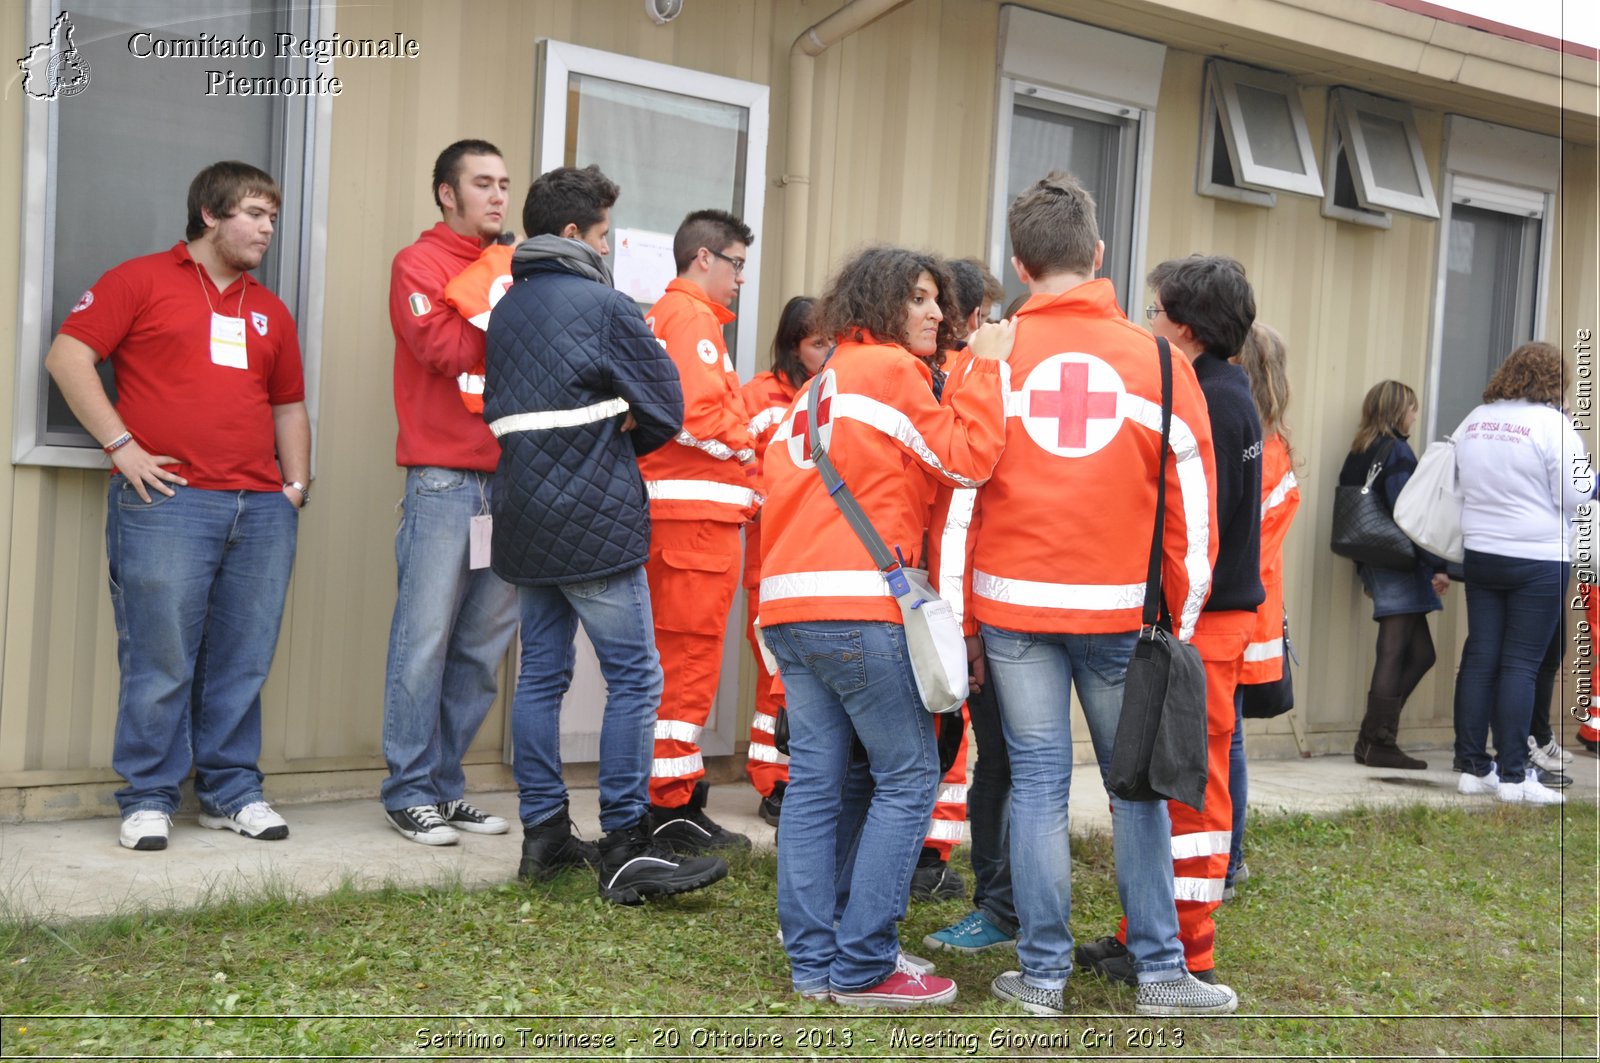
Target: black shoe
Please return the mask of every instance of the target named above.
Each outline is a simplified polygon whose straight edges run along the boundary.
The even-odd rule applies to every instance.
[[[1528,773],[1544,786],[1555,789],[1563,788],[1571,786],[1573,781],[1571,776],[1559,771],[1550,771],[1530,766],[1526,769]]]
[[[911,880],[910,895],[914,900],[935,902],[965,897],[965,884],[961,876],[949,868],[947,863],[938,850],[924,846]]]
[[[548,880],[565,869],[585,866],[598,868],[600,864],[600,856],[596,844],[579,839],[573,834],[567,810],[564,806],[562,811],[531,828],[525,827],[518,876],[531,880]]]
[[[779,823],[784,795],[787,783],[783,781],[779,781],[774,784],[772,792],[768,795],[762,798],[758,808],[758,814],[763,821],[776,828]]]
[[[677,857],[667,847],[652,836],[649,817],[643,817],[634,825],[606,834],[599,844],[599,893],[603,899],[621,905],[637,905],[650,898],[689,892],[712,884],[726,876],[728,869],[726,862],[716,857]]]
[[[1133,960],[1125,945],[1112,935],[1076,947],[1074,951],[1074,963],[1077,968],[1101,976],[1112,982],[1136,988],[1137,982]]]
[[[690,799],[684,806],[673,808],[652,805],[650,814],[654,838],[678,854],[693,854],[719,849],[751,849],[749,837],[726,830],[708,817],[704,812],[709,786],[702,780],[696,784]]]
[[[1195,979],[1209,985],[1215,985],[1219,984],[1214,968],[1201,971],[1190,970],[1189,972]]]

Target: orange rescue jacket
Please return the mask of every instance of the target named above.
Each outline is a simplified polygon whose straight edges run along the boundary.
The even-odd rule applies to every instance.
[[[486,331],[491,311],[512,284],[511,265],[514,248],[507,245],[493,244],[484,249],[481,256],[446,285],[443,297],[445,302],[456,310],[477,328]],[[483,412],[484,363],[480,363],[457,377],[463,403],[469,411],[479,414]]]
[[[854,339],[841,342],[824,370],[799,392],[764,455],[768,500],[763,510],[760,622],[764,626],[805,620],[864,620],[900,623],[899,609],[868,553],[831,499],[809,455],[811,428],[806,398],[820,380],[832,378],[835,393],[819,415],[830,427],[829,455],[881,537],[912,567],[921,567],[932,498],[939,483],[973,488],[989,476],[1003,444],[1004,426],[999,363],[981,360],[948,387],[944,406],[933,398],[931,370],[901,346]]]
[[[797,390],[786,378],[769,370],[756,375],[741,388],[741,397],[750,416],[749,430],[754,441],[758,470],[767,446],[778,429]],[[747,589],[754,589],[759,583],[760,557],[759,513],[745,528],[745,551],[743,583]],[[753,593],[750,598],[752,608],[756,600]]]
[[[759,503],[753,443],[738,379],[724,344],[721,327],[735,319],[731,311],[711,301],[696,283],[677,277],[647,314],[647,321],[678,368],[684,399],[684,424],[674,442],[638,459],[655,519],[702,520],[742,523],[751,517]]]
[[[1128,321],[1117,306],[1111,281],[1098,278],[1057,295],[1035,294],[1018,312],[1015,345],[1008,364],[1006,448],[988,483],[978,492],[971,573],[973,614],[979,622],[1016,631],[1088,634],[1132,631],[1140,627],[1157,496],[1156,472],[1160,446],[1161,388],[1157,347],[1151,335]],[[1179,638],[1190,639],[1207,594],[1217,550],[1213,452],[1207,407],[1188,359],[1172,349],[1173,403],[1162,568],[1163,590]]]
[[[1283,544],[1300,502],[1300,493],[1288,448],[1281,436],[1275,433],[1264,441],[1261,516],[1261,578],[1267,597],[1257,610],[1255,627],[1245,653],[1240,683],[1273,683],[1282,677],[1284,648]]]

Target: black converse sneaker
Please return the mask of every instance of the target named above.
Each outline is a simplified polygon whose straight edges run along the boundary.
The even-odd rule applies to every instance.
[[[606,834],[600,842],[599,893],[603,899],[620,905],[637,905],[650,898],[688,892],[705,887],[725,877],[728,872],[728,865],[718,857],[678,857],[652,836],[647,815],[631,826]]]
[[[674,808],[651,805],[651,815],[654,838],[678,854],[693,854],[719,849],[751,849],[751,841],[747,836],[726,830],[708,817],[704,812],[709,786],[702,779],[695,786],[689,802],[683,806]]]
[[[456,844],[459,840],[459,833],[446,822],[435,805],[427,804],[396,810],[387,810],[386,815],[391,826],[405,837],[422,844],[436,846]]]
[[[758,815],[763,821],[776,828],[780,820],[783,799],[787,783],[782,780],[775,782],[771,793],[761,799],[758,808]]]
[[[442,803],[438,807],[439,814],[449,825],[459,831],[481,834],[505,834],[509,829],[509,822],[504,818],[490,814],[461,799]]]

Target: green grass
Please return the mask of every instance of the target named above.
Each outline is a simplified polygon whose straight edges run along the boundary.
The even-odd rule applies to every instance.
[[[1218,913],[1218,972],[1240,993],[1239,1017],[1161,1022],[1132,1015],[1132,992],[1081,976],[1067,988],[1072,1017],[1044,1020],[1018,1015],[990,997],[986,983],[1009,964],[1007,957],[933,955],[963,989],[952,1009],[910,1014],[864,1014],[794,998],[776,929],[773,857],[747,858],[713,889],[635,910],[600,903],[591,877],[571,873],[549,886],[359,892],[349,888],[312,900],[276,893],[179,913],[139,914],[64,924],[0,922],[0,1056],[194,1057],[307,1056],[538,1058],[1043,1058],[1074,1054],[1131,1058],[1317,1057],[1596,1058],[1597,820],[1593,804],[1560,809],[1354,811],[1334,818],[1282,817],[1251,822],[1249,884]],[[1117,916],[1108,838],[1075,838],[1074,933],[1091,938],[1112,930]],[[965,913],[963,902],[913,906],[901,935],[909,951],[923,952],[919,939]],[[418,1029],[471,1036],[425,1044]]]

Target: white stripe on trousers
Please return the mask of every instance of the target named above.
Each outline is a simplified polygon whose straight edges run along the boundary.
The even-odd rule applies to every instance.
[[[668,740],[689,743],[696,743],[702,732],[702,727],[687,721],[664,719],[658,719],[655,724],[654,733],[654,740]]]
[[[678,779],[703,770],[703,757],[698,752],[690,756],[675,758],[655,758],[652,762],[651,777],[657,779]]]
[[[1225,886],[1225,880],[1221,878],[1203,878],[1174,877],[1174,893],[1176,902],[1205,903],[1222,902]]]
[[[1225,854],[1230,851],[1232,840],[1231,831],[1210,831],[1174,835],[1171,840],[1173,860],[1179,860]]]
[[[789,758],[778,751],[773,746],[756,743],[752,743],[748,746],[747,753],[748,759],[770,763],[786,763]]]

